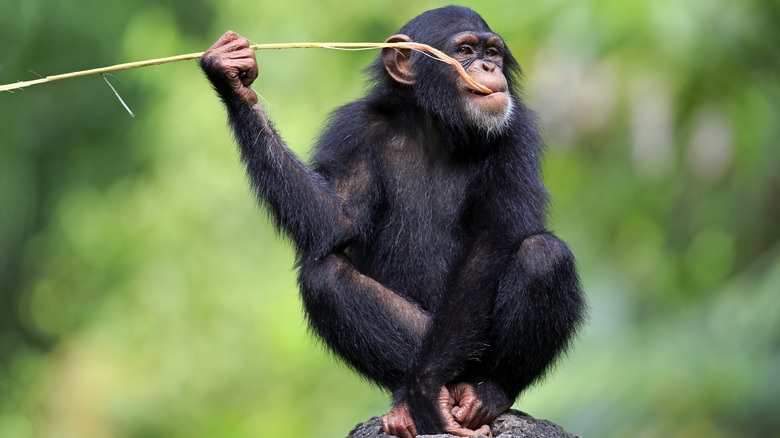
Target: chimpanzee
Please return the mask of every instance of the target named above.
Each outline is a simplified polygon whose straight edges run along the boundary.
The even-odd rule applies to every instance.
[[[304,165],[286,147],[258,103],[257,94],[249,87],[259,74],[255,57],[246,40],[228,31],[204,54],[200,64],[224,103],[253,187],[277,225],[296,245],[301,295],[311,328],[345,363],[393,394],[394,406],[382,420],[385,432],[402,437],[446,432],[462,436],[490,433],[488,424],[511,406],[520,392],[541,378],[568,345],[584,318],[585,308],[572,255],[565,243],[546,229],[548,194],[541,181],[539,161],[544,147],[530,110],[520,101],[518,87],[519,66],[502,40],[475,11],[452,6],[425,12],[408,23],[387,42],[417,42],[432,45],[458,60],[475,80],[494,92],[486,95],[467,86],[452,67],[423,54],[404,49],[384,49],[369,70],[372,80],[369,95],[336,110],[318,141],[311,166]]]

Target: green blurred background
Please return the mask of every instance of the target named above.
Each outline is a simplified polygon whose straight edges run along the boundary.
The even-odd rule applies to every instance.
[[[0,437],[340,437],[358,422],[388,411],[387,396],[339,365],[307,334],[297,295],[291,247],[277,235],[249,192],[220,104],[193,61],[121,72],[107,77],[137,116],[132,119],[100,76],[66,80],[0,95]],[[550,145],[544,176],[554,198],[553,229],[574,248],[592,308],[591,319],[576,348],[547,381],[524,394],[515,407],[589,437],[780,437],[780,74],[780,6],[777,1],[678,0],[560,0],[556,1],[486,1],[472,5],[507,42],[524,67],[527,102],[538,111]],[[431,0],[402,1],[68,0],[24,0],[0,3],[0,84],[124,62],[205,50],[224,30],[233,29],[255,42],[382,41],[422,11],[447,4]],[[304,157],[330,109],[361,96],[365,84],[361,71],[378,53],[322,50],[260,52],[261,77],[256,84],[288,145]]]

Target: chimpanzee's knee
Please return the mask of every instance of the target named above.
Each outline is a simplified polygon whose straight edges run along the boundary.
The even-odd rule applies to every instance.
[[[574,262],[574,258],[566,243],[554,235],[545,233],[530,236],[524,239],[517,254],[525,272],[530,277],[540,279],[554,275],[562,269],[572,269]]]
[[[329,254],[321,259],[316,259],[303,262],[300,268],[298,279],[299,284],[304,287],[319,289],[326,285],[330,285],[334,284],[340,274],[344,269],[343,256],[336,254]]]

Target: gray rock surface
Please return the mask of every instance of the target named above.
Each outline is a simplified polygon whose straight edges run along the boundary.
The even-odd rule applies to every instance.
[[[581,438],[580,436],[569,433],[560,426],[547,420],[537,419],[525,413],[515,410],[510,410],[496,419],[491,426],[491,431],[494,438]],[[373,417],[367,421],[356,426],[350,433],[347,438],[394,438],[383,432],[379,417]],[[449,438],[455,436],[446,434],[423,436],[430,438]]]

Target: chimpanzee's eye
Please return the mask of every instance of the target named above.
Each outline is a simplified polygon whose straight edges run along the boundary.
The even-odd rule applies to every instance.
[[[461,45],[458,49],[458,53],[462,55],[473,55],[474,51],[472,47],[468,45]]]

